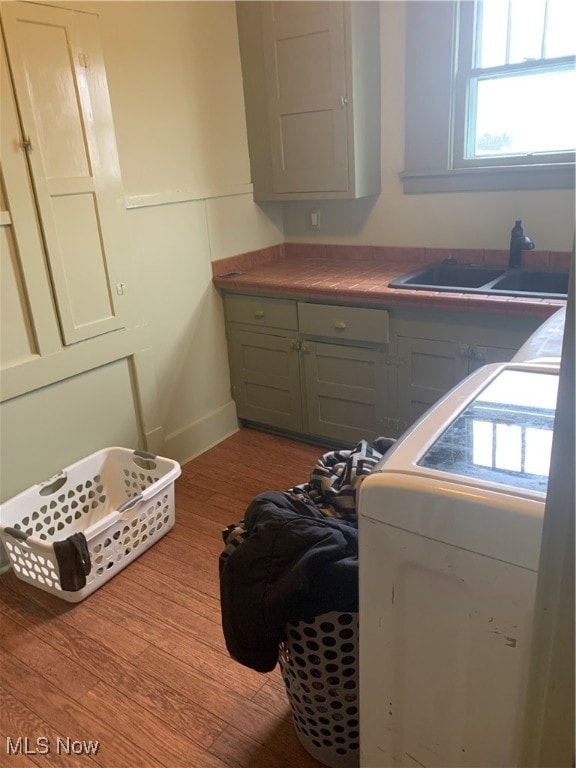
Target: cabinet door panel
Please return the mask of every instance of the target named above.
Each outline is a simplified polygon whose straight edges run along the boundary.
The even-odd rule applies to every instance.
[[[28,358],[37,353],[37,348],[33,332],[33,327],[20,269],[17,251],[11,230],[11,226],[0,224],[0,266],[2,278],[0,282],[0,368],[11,365],[21,360]]]
[[[286,10],[282,3],[263,3],[264,54],[273,163],[273,188],[276,193],[290,192],[345,191],[349,189],[345,59],[344,12],[343,3],[290,2]]]
[[[86,153],[84,129],[81,111],[78,107],[78,100],[74,70],[71,66],[66,26],[54,26],[37,22],[18,24],[18,35],[22,51],[31,106],[33,111],[39,145],[42,149],[44,169],[47,179],[90,177],[90,163]]]
[[[511,360],[517,351],[517,349],[505,348],[481,345],[474,345],[470,347],[469,360],[469,371],[470,373],[486,364],[501,362],[507,362]]]
[[[297,430],[302,430],[302,413],[300,387],[299,357],[294,338],[229,328],[228,334],[233,392],[239,418],[273,426]]]
[[[105,317],[113,321],[114,308],[107,277],[105,256],[100,245],[98,213],[97,202],[93,193],[66,195],[52,198],[52,207],[55,224],[60,236],[59,240],[61,261],[66,278],[67,292],[67,304],[73,328],[78,331],[99,325]],[[74,226],[69,226],[69,222],[74,222]],[[117,327],[116,323],[112,322],[112,327]],[[82,253],[82,259],[77,258]]]
[[[47,355],[60,351],[62,343],[60,330],[54,310],[54,299],[47,271],[46,261],[26,157],[21,147],[21,131],[16,103],[2,36],[0,34],[0,145],[1,149],[0,190],[1,203],[0,226],[2,232],[1,255],[1,329],[0,356],[2,366],[8,366],[31,355]]]
[[[387,416],[389,392],[388,377],[388,367],[385,363],[385,355],[379,351],[305,341],[302,346],[307,405],[308,429],[311,433],[353,443],[363,439],[371,440],[387,432]]]
[[[63,340],[70,344],[124,327],[122,263],[128,253],[124,202],[105,72],[98,37],[96,17],[83,13],[25,3],[6,3],[2,9],[2,19],[15,86],[33,185],[44,237]],[[86,264],[86,274],[80,274]]]
[[[399,366],[398,371],[398,407],[400,420],[410,425],[423,414],[434,403],[468,373],[468,347],[449,341],[416,338],[398,337]]]

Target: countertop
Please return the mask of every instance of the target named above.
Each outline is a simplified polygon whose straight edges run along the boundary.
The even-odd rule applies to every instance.
[[[560,363],[565,323],[566,311],[564,307],[546,320],[528,339],[513,358],[513,362],[544,362],[553,364]]]
[[[403,307],[472,311],[520,315],[547,318],[566,305],[566,301],[561,299],[544,299],[464,293],[397,289],[387,287],[390,281],[422,265],[422,260],[410,262],[381,259],[358,253],[345,257],[334,257],[324,254],[291,255],[252,266],[231,268],[231,262],[215,263],[213,282],[218,289],[232,292],[338,303],[348,303],[360,306]]]

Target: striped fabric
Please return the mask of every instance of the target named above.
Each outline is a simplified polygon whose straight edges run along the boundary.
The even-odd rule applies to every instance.
[[[361,479],[372,471],[395,441],[389,438],[378,437],[372,444],[363,439],[353,449],[327,452],[319,458],[312,472],[308,483],[295,486],[289,491],[295,495],[303,495],[309,497],[318,509],[326,516],[335,517],[357,523],[357,492]]]

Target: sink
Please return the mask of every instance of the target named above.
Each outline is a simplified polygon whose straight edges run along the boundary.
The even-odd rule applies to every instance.
[[[402,287],[414,289],[427,289],[460,290],[464,288],[477,288],[486,284],[505,274],[505,268],[454,264],[437,264],[424,267],[395,279],[390,283],[390,287]]]
[[[538,298],[566,298],[568,290],[568,271],[545,268],[509,268],[494,266],[482,266],[448,263],[427,265],[393,280],[389,283],[389,287],[416,290],[430,290],[448,292],[473,293],[519,296]]]
[[[507,272],[499,279],[492,284],[491,292],[502,291],[507,292],[512,289],[515,292],[532,294],[536,293],[557,294],[567,295],[568,289],[568,272],[547,270],[533,270],[515,269]]]

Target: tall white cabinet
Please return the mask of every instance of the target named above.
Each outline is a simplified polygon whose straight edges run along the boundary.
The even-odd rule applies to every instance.
[[[20,121],[19,132],[6,142],[7,154],[25,152],[43,239],[62,340],[65,345],[73,344],[126,326],[126,284],[128,280],[123,263],[127,249],[124,201],[105,71],[98,37],[97,18],[89,14],[25,3],[4,3],[2,9],[2,22]],[[13,201],[18,183],[6,167],[7,194]]]
[[[130,250],[126,210],[105,69],[96,14],[33,3],[9,2],[0,4],[1,105],[0,212],[1,299],[0,304],[0,410],[2,461],[0,468],[0,499],[6,499],[93,451],[114,444],[153,449],[149,437],[153,429],[144,396],[155,390],[154,374],[144,352],[148,342],[137,299],[136,273]]]

